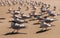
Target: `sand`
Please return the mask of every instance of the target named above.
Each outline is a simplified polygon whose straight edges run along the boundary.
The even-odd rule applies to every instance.
[[[2,23],[0,23],[0,38],[60,38],[60,16],[55,16],[56,19],[57,17],[57,22],[56,20],[53,24],[56,26],[52,27],[51,26],[51,30],[41,33],[37,33],[35,32],[40,31],[41,28],[39,28],[39,25],[32,25],[38,21],[30,21],[27,23],[25,23],[26,27],[25,29],[21,29],[18,31],[22,34],[17,34],[5,35],[3,35],[12,31],[12,29],[9,29],[10,25],[9,21],[11,17],[11,14],[7,14],[8,6],[3,6],[1,7],[0,8],[0,17],[3,17],[7,19],[3,20],[0,20]],[[60,13],[60,0],[40,0],[41,1],[48,4],[51,4],[51,7],[56,6],[57,7],[56,14],[60,14],[59,11]],[[15,10],[17,7],[17,5],[13,6],[10,7],[13,7]],[[39,0],[35,0],[38,1],[39,1]],[[30,11],[26,12],[27,13]]]

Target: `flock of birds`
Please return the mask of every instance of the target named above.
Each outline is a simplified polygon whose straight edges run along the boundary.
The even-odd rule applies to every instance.
[[[50,9],[51,6],[50,4],[46,4],[46,3],[41,2],[40,0],[39,2],[33,1],[32,0],[29,1],[24,1],[24,0],[5,0],[4,2],[3,0],[0,0],[0,6],[6,6],[7,4],[9,6],[18,4],[18,6],[17,7],[18,9],[17,10],[15,9],[14,11],[13,8],[10,7],[8,8],[8,13],[13,15],[13,16],[12,18],[14,19],[12,21],[10,21],[11,22],[11,27],[10,28],[15,29],[12,32],[15,32],[15,30],[17,30],[17,33],[19,29],[27,27],[24,24],[25,21],[28,24],[28,22],[26,21],[26,19],[30,19],[30,22],[32,20],[33,21],[33,20],[38,20],[39,23],[40,25],[40,28],[42,28],[42,30],[47,30],[48,29],[48,27],[51,27],[52,26],[52,22],[56,21],[56,18],[53,17],[57,16],[57,14],[55,12],[56,11],[56,6],[54,6],[52,10]],[[31,9],[32,10],[31,13],[28,14],[28,15],[25,14],[25,12],[21,12],[22,6],[24,6],[25,7],[26,6],[26,10],[25,11],[28,11],[30,8],[33,8]],[[36,10],[37,10],[37,8],[40,9],[40,11],[39,14],[36,14]],[[43,15],[48,14],[47,16],[42,17]],[[29,6],[31,6],[29,7]],[[38,7],[39,7],[39,8]]]

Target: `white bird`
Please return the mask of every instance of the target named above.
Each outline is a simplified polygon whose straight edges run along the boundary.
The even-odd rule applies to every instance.
[[[46,5],[43,4],[41,8],[41,12],[46,12],[47,10],[47,9]]]
[[[46,10],[46,7],[42,7],[41,10],[42,12],[46,12],[47,8]]]
[[[31,17],[28,15],[23,14],[25,13],[21,13],[21,17],[24,19],[27,19]]]
[[[21,14],[20,13],[20,11],[14,10],[13,11],[13,15]]]
[[[14,19],[11,23],[11,27],[10,28],[14,29],[13,32],[14,33],[16,29],[18,34],[18,30],[22,28],[25,28],[25,25],[21,23],[25,21],[24,20],[20,20],[18,15],[15,15],[13,19]]]
[[[44,19],[39,16],[41,15],[37,15],[36,17],[38,21],[39,20],[40,21]]]
[[[18,11],[20,11],[21,10],[21,6],[18,6]]]
[[[14,33],[16,29],[18,34],[18,30],[22,29],[20,28],[25,28],[25,25],[24,24],[20,24],[12,22],[11,25],[10,29],[11,28],[15,30],[11,31]]]
[[[33,10],[36,10],[38,8],[36,6],[32,6]]]
[[[40,23],[40,28],[42,28],[42,30],[47,30],[49,26],[50,28],[51,26],[52,25],[43,21]]]
[[[44,17],[44,21],[47,23],[51,23],[57,20],[52,18],[46,17]]]
[[[54,12],[56,11],[47,10],[47,12],[49,16],[53,16],[53,17],[58,15]]]
[[[8,8],[8,13],[11,13],[13,10],[13,8]]]
[[[8,5],[11,6],[12,4],[13,3],[9,0],[7,0]]]
[[[29,13],[30,17],[34,17],[35,15],[35,11],[31,11],[30,15]]]

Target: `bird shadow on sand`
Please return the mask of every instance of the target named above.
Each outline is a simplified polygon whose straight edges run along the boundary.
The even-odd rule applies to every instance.
[[[17,32],[19,33],[15,32],[16,33],[12,32],[8,32],[10,33],[6,33],[3,35],[11,35],[22,34],[28,34],[26,33],[21,33]]]
[[[0,18],[0,20],[5,20],[7,18]]]
[[[52,29],[48,29],[46,30],[41,30],[36,32],[36,34],[41,33],[47,32],[48,31]]]
[[[39,23],[35,23],[32,25],[39,25],[41,23],[37,22]]]
[[[23,21],[25,22],[19,22],[22,23],[28,23],[28,21]],[[16,22],[14,21],[7,21],[10,22]]]
[[[0,22],[0,23],[4,23],[2,22]]]
[[[31,19],[28,21],[34,21],[38,19],[36,19]]]

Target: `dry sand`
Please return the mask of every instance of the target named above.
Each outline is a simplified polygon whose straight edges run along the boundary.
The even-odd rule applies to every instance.
[[[41,33],[36,34],[36,32],[40,30],[39,25],[34,25],[32,24],[37,22],[35,21],[31,21],[28,23],[26,25],[27,28],[19,30],[20,33],[27,33],[25,34],[20,34],[8,35],[4,35],[4,34],[12,31],[12,29],[9,29],[10,25],[11,24],[7,21],[9,21],[11,17],[11,14],[8,14],[6,13],[8,9],[8,7],[7,6],[3,7],[5,6],[1,7],[0,8],[0,17],[3,17],[7,19],[3,20],[0,20],[2,23],[0,23],[0,38],[60,38],[60,29],[59,31],[60,27],[60,16],[56,16],[57,19],[59,19],[52,24],[56,25],[53,27],[51,27],[51,30]],[[51,7],[56,6],[57,8],[56,13],[60,13],[60,0],[40,0],[43,2],[49,4],[51,4]],[[17,5],[13,6],[10,7],[13,7],[15,10],[17,7]],[[40,1],[38,0],[37,0],[35,1]]]

